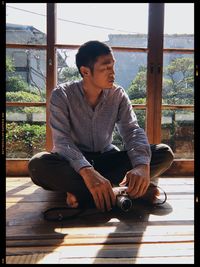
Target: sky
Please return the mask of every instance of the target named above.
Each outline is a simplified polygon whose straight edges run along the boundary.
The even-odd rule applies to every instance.
[[[148,27],[148,3],[103,3],[59,3],[57,9],[58,22],[57,33],[57,43],[79,44],[91,39],[99,39],[100,41],[104,41],[108,40],[108,34],[122,34],[147,33]],[[10,23],[26,25],[31,25],[40,30],[46,33],[46,3],[6,3],[6,23]],[[172,34],[177,33],[182,34],[186,33],[190,34],[194,34],[194,3],[167,3],[165,6],[165,33]]]

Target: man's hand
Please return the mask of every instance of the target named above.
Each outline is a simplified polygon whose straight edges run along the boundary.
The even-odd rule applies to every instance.
[[[131,198],[138,198],[144,195],[150,183],[150,166],[148,165],[138,165],[133,169],[127,172],[124,178],[120,184],[120,186],[128,186],[127,192]]]
[[[105,211],[105,206],[107,210],[110,210],[115,204],[116,198],[113,192],[112,187],[110,181],[105,178],[92,167],[86,167],[81,169],[80,168],[79,174],[82,176],[85,183],[87,187],[91,193],[93,197],[96,207],[102,211]]]

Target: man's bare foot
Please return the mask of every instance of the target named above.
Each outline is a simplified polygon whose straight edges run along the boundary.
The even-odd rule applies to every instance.
[[[67,192],[66,201],[67,205],[72,208],[77,208],[78,206],[78,202],[76,196],[71,193]]]
[[[158,188],[155,186],[151,184],[150,184],[145,194],[141,197],[139,198],[149,202],[150,204],[154,204],[156,201],[158,196],[160,196],[160,192]]]

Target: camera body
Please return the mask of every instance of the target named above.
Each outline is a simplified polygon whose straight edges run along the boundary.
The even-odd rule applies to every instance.
[[[132,201],[128,195],[127,190],[128,187],[116,187],[114,188],[113,188],[116,195],[116,203],[117,207],[118,207],[122,210],[126,212],[130,210],[131,209],[133,205]]]

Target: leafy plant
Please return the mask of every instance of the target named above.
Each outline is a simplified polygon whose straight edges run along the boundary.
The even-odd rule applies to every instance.
[[[34,125],[18,123],[13,122],[11,123],[6,123],[6,149],[7,157],[15,158],[16,157],[30,157],[37,152],[42,151],[40,150],[45,150],[46,130],[46,126],[44,125]]]

